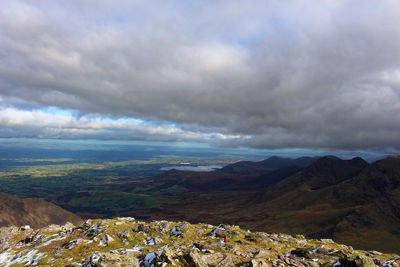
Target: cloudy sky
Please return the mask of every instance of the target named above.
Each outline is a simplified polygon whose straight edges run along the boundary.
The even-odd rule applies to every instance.
[[[356,150],[400,150],[400,0],[290,0],[286,1],[176,0],[166,1],[116,0],[110,1],[100,0],[36,1],[2,0],[0,4],[0,138],[35,138],[199,142],[223,147],[333,149]]]

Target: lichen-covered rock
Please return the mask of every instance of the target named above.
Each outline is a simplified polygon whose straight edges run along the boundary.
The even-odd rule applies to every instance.
[[[172,223],[167,221],[162,221],[159,223],[159,227],[160,231],[162,231],[164,233],[168,232],[171,228]]]
[[[109,253],[104,253],[99,255],[99,258],[97,262],[95,262],[91,261],[93,267],[121,267],[125,266],[134,267],[139,267],[139,261],[137,258],[124,255],[120,255],[107,252]]]
[[[187,263],[196,267],[206,267],[208,266],[206,262],[202,259],[198,252],[194,251],[191,251],[188,256],[189,256],[188,259],[189,259]]]
[[[201,257],[203,261],[209,265],[216,265],[221,262],[224,258],[224,255],[222,253],[218,252],[215,253],[204,255]]]
[[[170,235],[177,237],[183,237],[181,238],[185,237],[185,235],[184,231],[187,229],[188,225],[189,224],[183,223],[179,224],[174,226],[173,227],[170,231]]]
[[[313,267],[322,266],[398,266],[400,259],[399,255],[370,251],[354,250],[347,246],[335,243],[331,240],[307,240],[302,235],[293,236],[282,234],[271,234],[247,231],[235,226],[224,225],[214,226],[206,224],[191,224],[184,222],[170,222],[166,221],[144,222],[137,221],[133,218],[116,218],[104,220],[89,220],[78,226],[67,224],[63,226],[52,225],[39,229],[33,229],[29,227],[14,227],[0,228],[0,266],[58,266],[93,267],[114,266],[118,267],[127,266],[164,266],[195,266],[199,267],[214,266],[253,266],[260,267],[309,266]]]
[[[234,266],[233,260],[231,255],[229,253],[222,261],[218,263],[217,267],[227,267]]]
[[[260,259],[253,259],[251,262],[251,266],[254,267],[268,267],[271,266],[267,264],[264,260]]]
[[[129,239],[131,235],[130,231],[126,230],[125,231],[121,231],[116,233],[116,234],[120,239],[124,240]]]
[[[161,261],[161,262],[175,266],[176,264],[174,259],[173,258],[174,254],[173,253],[169,248],[165,248],[162,252],[159,258]]]

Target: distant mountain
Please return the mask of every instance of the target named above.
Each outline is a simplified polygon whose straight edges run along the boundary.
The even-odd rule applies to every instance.
[[[317,158],[309,158],[305,157],[296,159],[292,159],[276,157],[272,157],[266,160],[258,162],[243,161],[228,165],[218,170],[209,172],[183,171],[174,169],[163,173],[153,178],[152,180],[155,186],[159,189],[163,189],[174,186],[178,186],[189,191],[204,191],[227,190],[257,190],[261,187],[266,187],[296,173],[304,168],[303,165],[308,165],[311,161],[315,161]]]
[[[286,158],[275,156],[273,156],[265,160],[257,162],[247,161],[241,161],[225,166],[218,171],[223,173],[238,174],[263,174],[271,172],[275,170],[292,166],[306,167],[314,162],[319,158],[313,157],[302,157],[295,159]]]
[[[333,156],[317,158],[309,166],[288,165],[292,161],[275,157],[259,162],[240,162],[229,165],[218,171],[201,173],[178,171],[168,172],[160,175],[153,181],[155,188],[173,186],[186,189],[174,192],[175,202],[163,203],[162,208],[149,217],[161,218],[166,215],[170,219],[177,218],[197,222],[205,221],[212,223],[220,222],[238,224],[256,230],[271,232],[302,233],[311,238],[332,238],[336,241],[350,244],[358,248],[367,249],[375,248],[385,251],[400,251],[400,157],[392,156],[370,164],[358,157],[348,160],[343,160]]]
[[[305,187],[309,190],[316,190],[337,184],[343,181],[351,178],[358,174],[365,168],[369,166],[367,162],[360,158],[354,158],[350,160],[342,160],[338,158],[330,156],[321,157],[312,164],[301,171],[279,183],[267,190],[268,193],[264,193],[265,198],[270,198],[276,195],[280,195],[290,191]]]
[[[44,227],[50,224],[65,224],[66,222],[79,223],[82,221],[78,216],[42,199],[32,198],[19,198],[15,196],[3,193],[0,193],[0,227],[14,225],[16,226],[29,225],[34,228]]]
[[[360,158],[355,158],[351,160],[344,160],[329,158],[322,158],[298,173],[285,179],[261,192],[253,199],[248,212],[249,217],[262,216],[262,220],[254,224],[255,228],[270,231],[279,231],[293,233],[300,232],[314,238],[332,238],[339,242],[346,242],[360,248],[366,248],[374,246],[385,251],[398,251],[400,247],[400,157],[390,157],[374,163],[370,165]]]

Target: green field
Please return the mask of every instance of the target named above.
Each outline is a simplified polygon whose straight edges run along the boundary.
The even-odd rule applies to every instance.
[[[112,191],[85,191],[83,192],[77,192],[68,196],[60,197],[59,202],[72,211],[90,213],[90,212],[103,214],[114,213],[128,212],[133,210],[153,208],[159,207],[157,201],[149,195]]]
[[[22,197],[44,198],[66,209],[79,214],[93,214],[93,216],[111,217],[135,210],[158,208],[160,202],[156,199],[161,195],[171,195],[182,192],[182,188],[175,186],[162,189],[153,187],[143,182],[147,179],[161,173],[160,168],[189,162],[194,165],[206,165],[216,162],[212,160],[192,158],[166,157],[162,157],[151,160],[135,160],[115,162],[90,163],[86,162],[78,163],[68,159],[15,159],[14,162],[17,166],[4,167],[0,169],[0,191]],[[31,164],[35,165],[18,165],[18,163]]]

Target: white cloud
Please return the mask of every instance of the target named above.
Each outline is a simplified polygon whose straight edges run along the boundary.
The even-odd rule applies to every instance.
[[[78,117],[66,112],[60,112],[66,114],[55,114],[51,112],[40,110],[21,110],[13,108],[0,108],[0,138],[15,137],[38,138],[75,139],[92,139],[133,140],[176,141],[201,142],[214,142],[220,139],[228,139],[237,138],[237,136],[227,135],[215,133],[205,133],[190,131],[186,131],[171,125],[150,123],[126,118],[116,119],[101,117],[97,114],[89,114]]]

